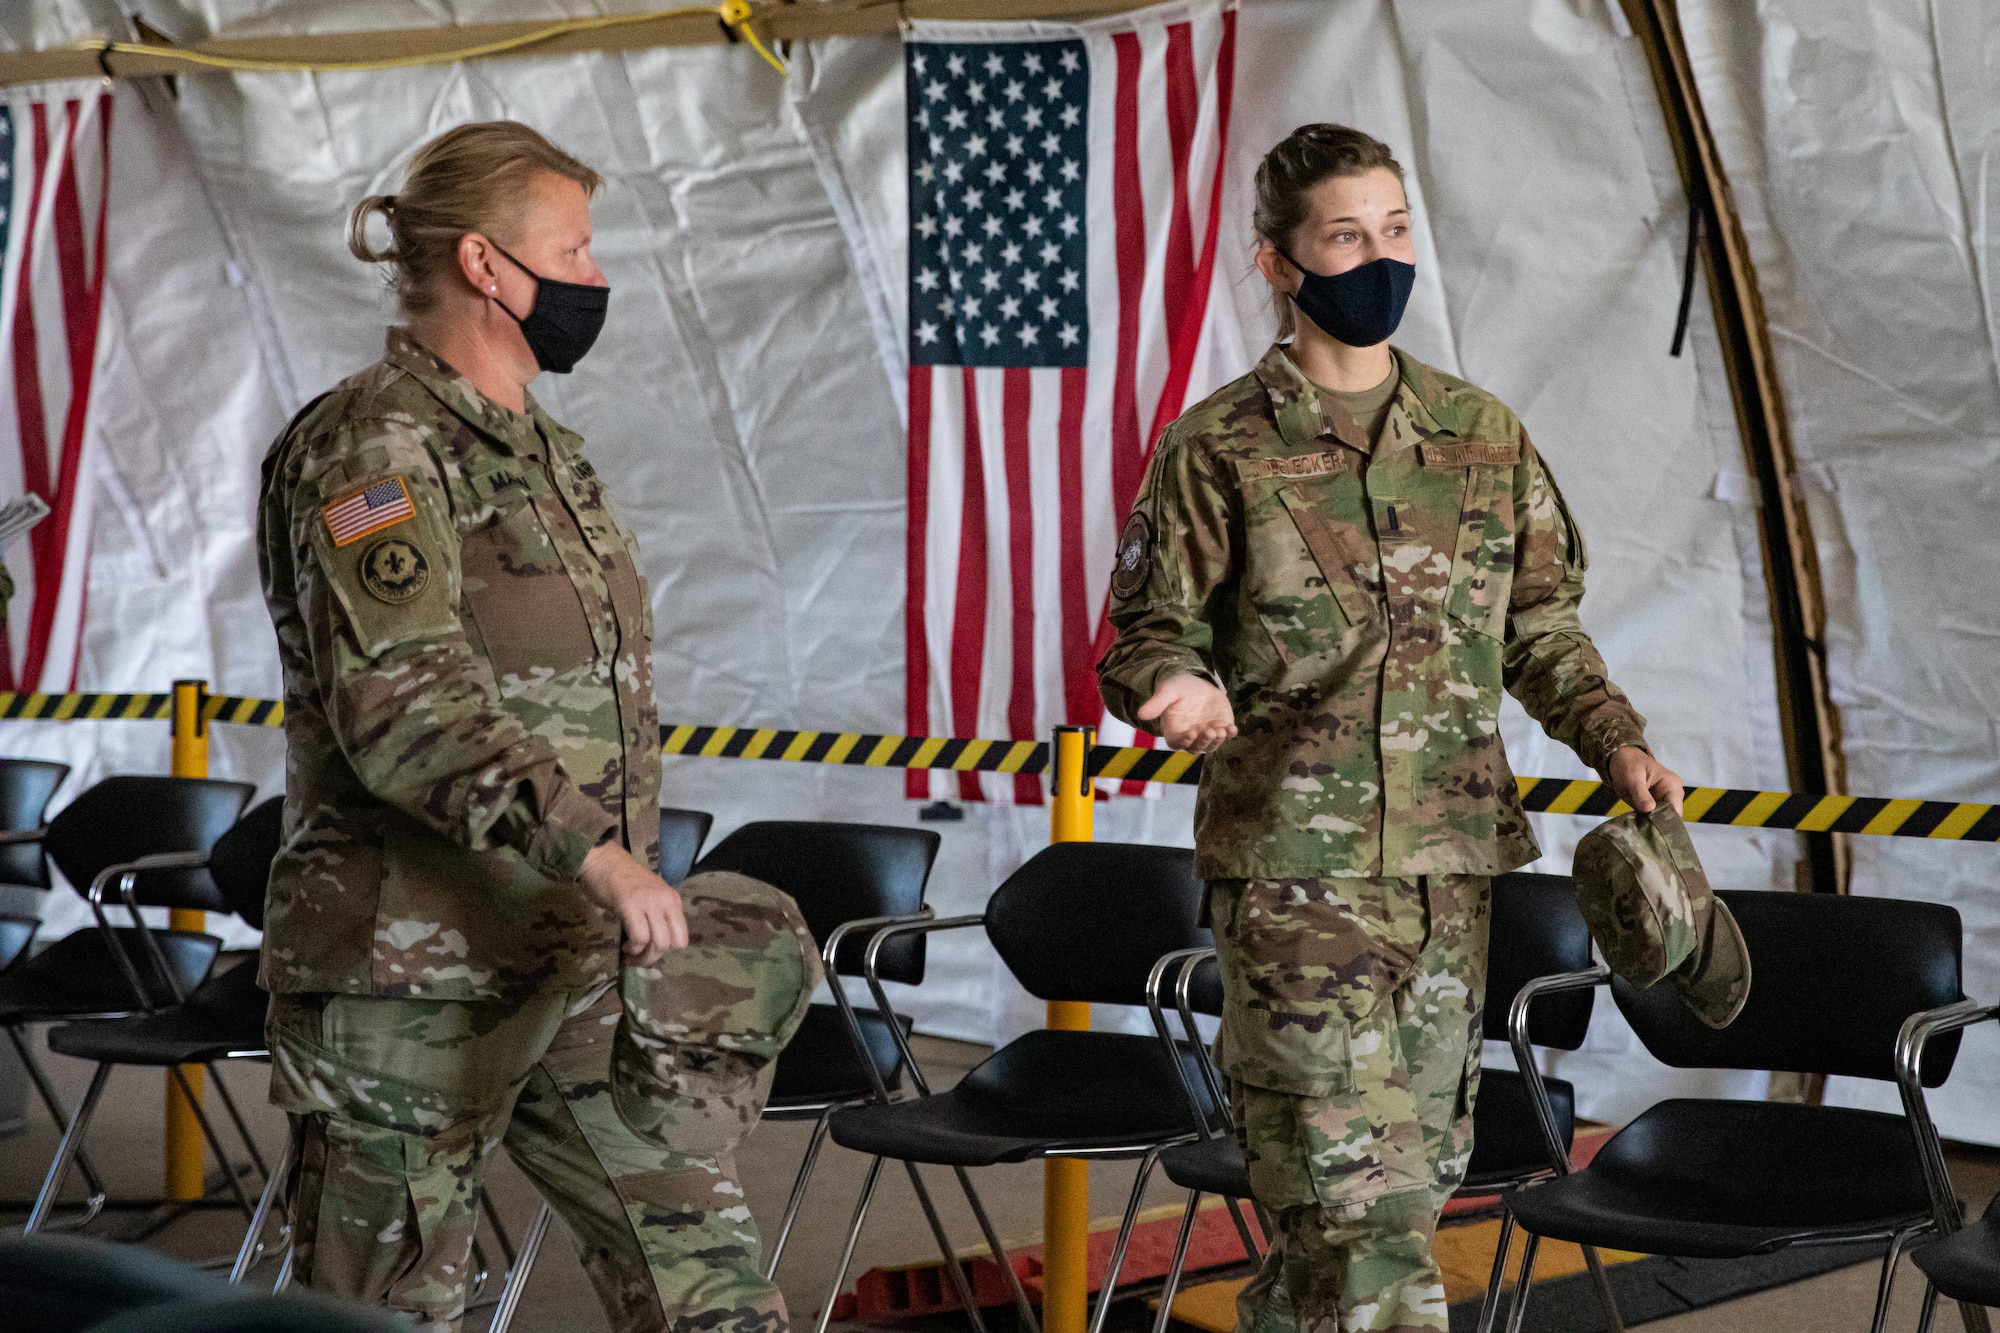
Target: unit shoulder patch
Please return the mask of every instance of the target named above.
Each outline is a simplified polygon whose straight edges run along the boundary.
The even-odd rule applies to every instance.
[[[322,516],[334,546],[340,548],[393,525],[414,518],[416,512],[405,476],[394,475],[367,483],[344,492],[322,507]]]
[[[1520,443],[1475,442],[1448,444],[1424,442],[1419,447],[1422,463],[1428,467],[1451,467],[1484,464],[1518,464],[1521,459]]]
[[[1238,485],[1269,477],[1302,478],[1328,475],[1345,470],[1348,456],[1338,450],[1291,457],[1238,460],[1233,464]]]
[[[1110,583],[1113,594],[1121,600],[1131,598],[1143,589],[1151,574],[1153,534],[1151,523],[1143,512],[1133,512],[1120,537]]]
[[[430,581],[429,561],[414,543],[400,538],[388,538],[372,545],[361,559],[359,571],[363,585],[370,594],[380,601],[394,605],[410,602],[422,594]]]

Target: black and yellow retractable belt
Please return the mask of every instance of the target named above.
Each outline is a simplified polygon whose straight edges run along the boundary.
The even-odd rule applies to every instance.
[[[1049,745],[1045,742],[662,723],[662,751],[669,756],[757,760],[873,768],[1040,774],[1049,770]],[[2000,842],[2000,807],[1983,803],[1804,794],[1693,786],[1686,793],[1685,816],[1689,823],[1946,840]],[[167,720],[171,712],[172,694],[37,694],[0,692],[0,720]],[[1088,772],[1096,778],[1184,785],[1199,783],[1202,761],[1196,756],[1171,750],[1098,745],[1089,749]],[[1626,809],[1607,784],[1595,780],[1519,777],[1523,806],[1531,812],[1605,817]],[[283,725],[283,704],[277,700],[203,695],[200,712],[205,721],[267,727]]]

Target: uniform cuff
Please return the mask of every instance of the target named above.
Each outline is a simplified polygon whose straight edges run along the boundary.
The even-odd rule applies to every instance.
[[[600,805],[573,786],[566,786],[547,812],[532,837],[524,855],[530,866],[545,877],[559,881],[575,881],[579,876],[583,862],[593,848],[617,831],[619,821],[607,813]]]
[[[1585,757],[1586,763],[1601,774],[1607,771],[1610,758],[1618,750],[1627,746],[1635,747],[1648,754],[1653,754],[1644,739],[1643,726],[1636,719],[1627,720],[1622,719],[1592,731],[1591,744],[1595,756]]]

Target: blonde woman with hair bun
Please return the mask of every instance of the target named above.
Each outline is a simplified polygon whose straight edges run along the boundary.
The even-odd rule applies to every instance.
[[[313,400],[275,441],[264,464],[259,559],[284,671],[288,770],[283,844],[271,874],[260,980],[271,993],[272,1098],[291,1118],[289,1198],[294,1275],[304,1285],[405,1311],[433,1333],[460,1328],[486,1161],[503,1146],[567,1223],[614,1329],[765,1333],[785,1327],[784,1302],[756,1265],[756,1238],[720,1140],[705,1132],[678,1151],[632,1132],[612,1105],[612,1034],[621,1017],[619,977],[689,943],[681,897],[657,874],[660,768],[648,589],[635,536],[621,525],[580,438],[545,414],[528,389],[541,372],[568,373],[596,340],[609,304],[608,282],[591,253],[591,203],[600,176],[523,124],[461,125],[418,151],[400,191],[355,206],[348,239],[357,259],[384,267],[403,311],[380,360]],[[657,1089],[669,1125],[714,1114]]]

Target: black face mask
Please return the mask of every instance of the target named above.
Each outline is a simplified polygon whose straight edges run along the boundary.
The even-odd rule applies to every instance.
[[[592,347],[604,324],[608,306],[609,287],[578,284],[542,277],[496,244],[492,247],[539,284],[528,315],[522,318],[493,296],[505,312],[515,319],[541,370],[567,374]]]
[[[1385,342],[1398,326],[1414,284],[1415,265],[1384,257],[1335,275],[1318,275],[1284,255],[1304,276],[1300,287],[1293,298],[1301,312],[1325,333],[1345,345],[1367,348]]]

